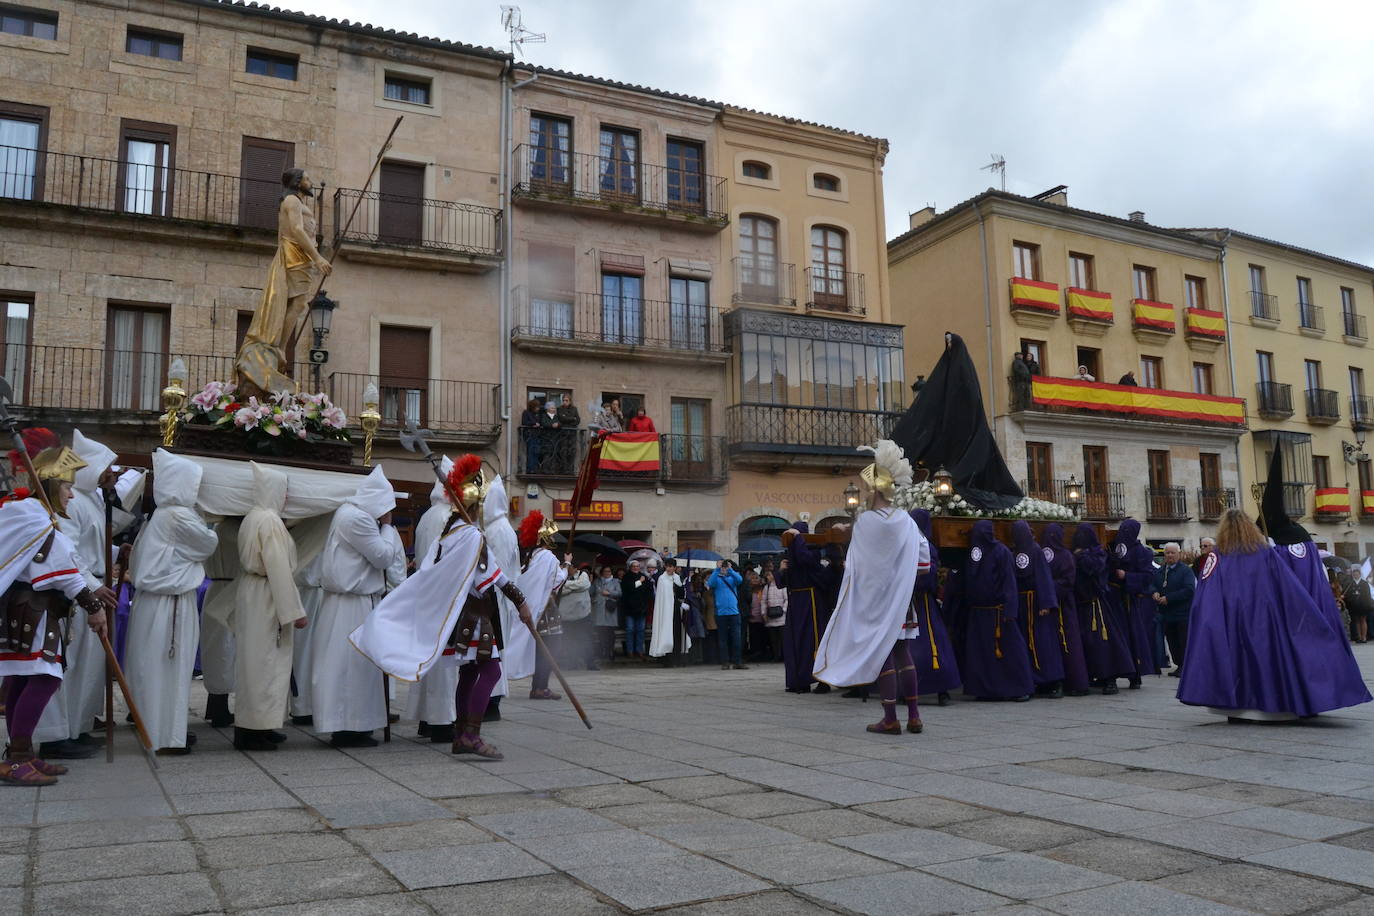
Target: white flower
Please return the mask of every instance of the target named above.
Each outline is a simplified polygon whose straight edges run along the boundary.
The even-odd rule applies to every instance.
[[[346,426],[347,420],[345,413],[341,408],[331,406],[323,411],[322,416],[325,425],[334,429],[341,429]]]
[[[250,430],[257,427],[259,418],[257,410],[250,406],[239,408],[234,415],[234,422],[236,426],[246,430]]]

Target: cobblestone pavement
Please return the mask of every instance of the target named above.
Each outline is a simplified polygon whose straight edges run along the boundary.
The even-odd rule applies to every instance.
[[[780,665],[743,671],[641,667],[571,675],[596,728],[587,732],[567,704],[511,699],[488,735],[507,755],[502,763],[473,764],[414,738],[414,723],[400,724],[390,745],[342,753],[297,728],[278,752],[245,754],[200,721],[197,753],[150,768],[122,729],[117,762],[78,761],[57,787],[0,790],[0,886],[0,913],[327,914],[539,913],[566,916],[659,909],[685,914],[935,913],[1076,914],[1374,913],[1374,705],[1295,725],[1236,725],[1174,701],[1175,679],[1150,678],[1142,690],[1023,704],[956,702],[924,708],[925,734],[890,737],[863,732],[881,711],[876,703],[783,692]],[[1364,665],[1374,671],[1374,646],[1357,648]]]

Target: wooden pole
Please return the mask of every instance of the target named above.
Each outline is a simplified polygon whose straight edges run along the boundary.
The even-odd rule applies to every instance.
[[[115,736],[114,713],[114,682],[113,673],[107,660],[105,667],[105,710],[106,756],[107,763],[114,763],[114,740]],[[108,490],[103,490],[102,494],[105,510],[104,544],[105,554],[105,570],[104,581],[107,588],[114,592],[112,585],[114,562],[111,557],[113,543],[113,506],[114,494]],[[109,612],[109,626],[113,627],[115,623],[114,610]]]

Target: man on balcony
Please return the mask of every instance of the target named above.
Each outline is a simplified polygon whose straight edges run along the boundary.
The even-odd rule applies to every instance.
[[[1028,409],[1031,403],[1032,391],[1032,374],[1027,364],[1023,353],[1019,352],[1013,354],[1010,377],[1013,412]]]

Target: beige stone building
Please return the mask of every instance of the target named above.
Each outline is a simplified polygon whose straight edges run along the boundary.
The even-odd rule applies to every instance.
[[[984,407],[1010,469],[1031,496],[1063,502],[1070,480],[1084,485],[1084,517],[1113,523],[1128,515],[1140,519],[1150,541],[1196,540],[1213,529],[1222,509],[1238,500],[1242,480],[1240,442],[1247,426],[1246,407],[1229,363],[1219,243],[1184,232],[1151,226],[1140,214],[1119,218],[1072,208],[1062,186],[1033,199],[991,190],[937,215],[929,209],[912,214],[910,231],[888,243],[896,318],[912,330],[905,349],[909,378],[929,371],[943,351],[943,330],[963,336],[983,382]],[[1009,378],[1014,353],[1030,352],[1040,373],[1030,389],[1017,390]],[[1137,386],[1117,384],[1129,371]]]

